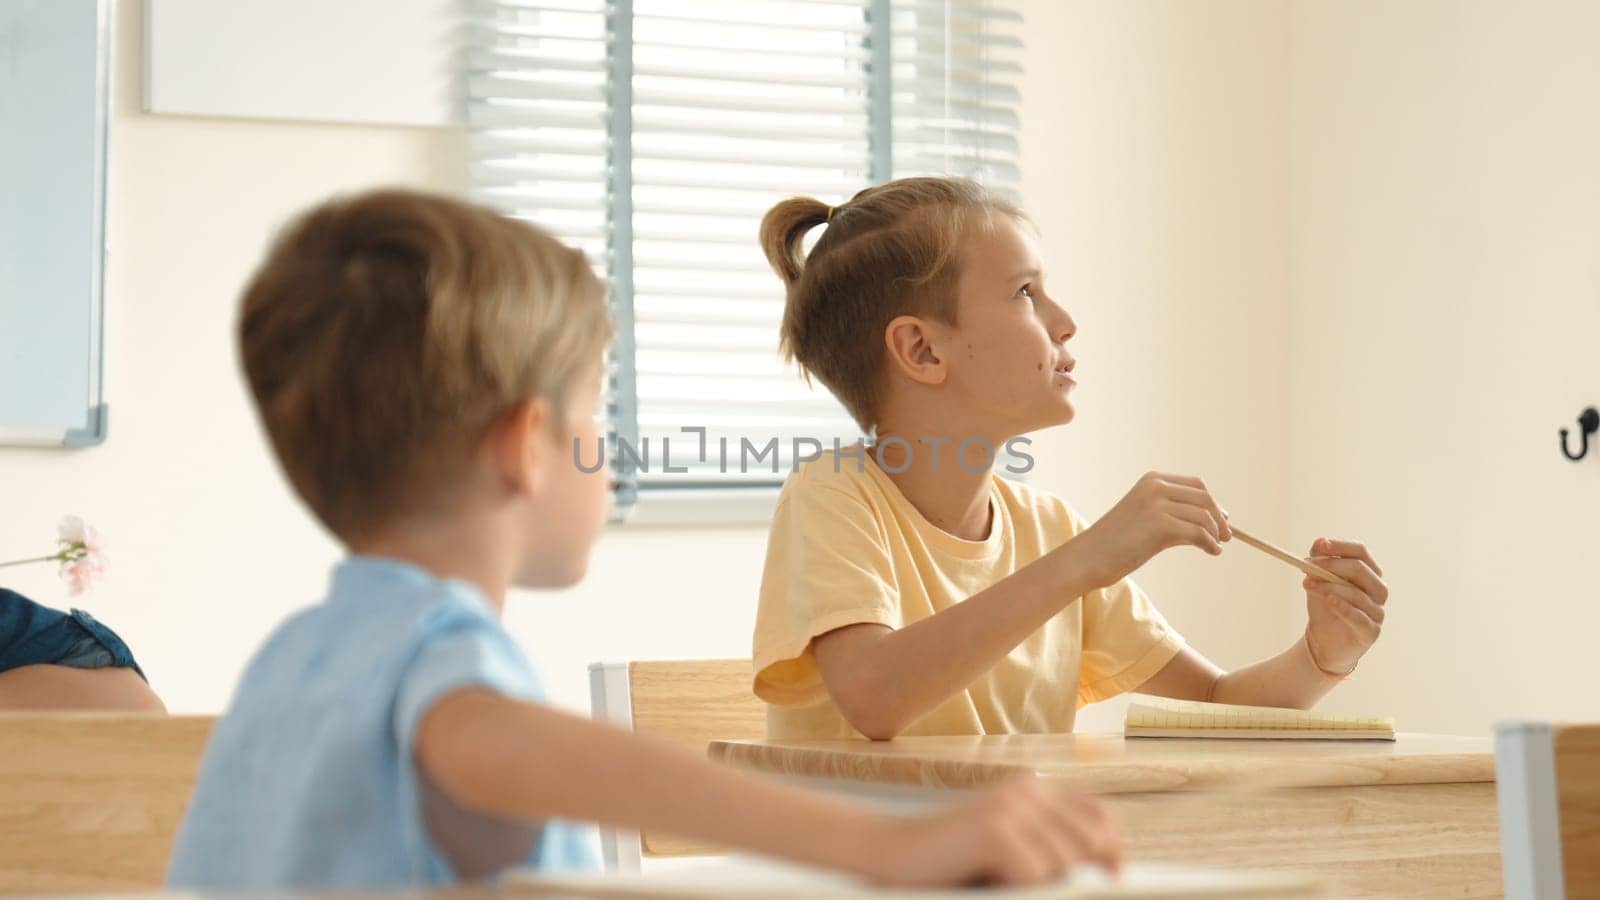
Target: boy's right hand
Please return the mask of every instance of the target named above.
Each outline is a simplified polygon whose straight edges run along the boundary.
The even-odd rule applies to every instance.
[[[1193,545],[1212,555],[1221,555],[1221,543],[1232,538],[1226,515],[1199,478],[1151,472],[1143,476],[1117,505],[1070,543],[1085,553],[1083,558],[1099,587],[1113,584],[1132,573],[1159,552],[1180,545]]]
[[[1075,867],[1093,865],[1115,872],[1121,870],[1124,848],[1104,805],[1062,785],[1030,776],[1015,779],[954,808],[923,816],[891,817],[879,839],[867,842],[867,876],[876,882],[891,886],[1027,885],[1059,880]]]

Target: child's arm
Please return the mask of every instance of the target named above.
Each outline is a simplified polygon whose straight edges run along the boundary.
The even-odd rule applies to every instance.
[[[873,812],[718,766],[665,743],[476,687],[455,690],[432,703],[418,725],[414,751],[419,766],[456,804],[485,816],[531,820],[561,818],[675,833],[810,864],[843,869],[882,883],[908,885],[958,885],[979,881],[1030,883],[1056,878],[1077,863],[1119,867],[1122,849],[1101,805],[1051,782],[1029,778],[1012,782],[959,807],[928,816],[905,817]]]
[[[1142,692],[1176,698],[1235,704],[1307,709],[1313,706],[1350,672],[1380,634],[1388,590],[1381,577],[1382,570],[1365,547],[1357,542],[1319,540],[1313,545],[1310,560],[1357,585],[1353,588],[1309,578],[1302,581],[1307,593],[1308,623],[1305,633],[1291,647],[1276,656],[1229,673],[1188,647],[1138,689]]]
[[[19,667],[0,672],[0,710],[33,710],[52,711],[75,710],[114,711],[165,714],[166,710],[161,700],[133,669],[121,667],[83,669],[54,664],[38,664]]]
[[[1181,545],[1194,545],[1215,556],[1228,536],[1225,516],[1199,479],[1153,473],[1143,477],[1120,503],[1083,533],[961,603],[898,630],[870,623],[847,626],[816,637],[812,643],[818,669],[833,701],[853,727],[871,739],[890,739],[990,670],[1007,653],[1067,605],[1089,592],[1115,583],[1162,550]]]

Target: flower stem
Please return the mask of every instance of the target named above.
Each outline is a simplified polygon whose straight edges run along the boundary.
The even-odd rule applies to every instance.
[[[2,562],[0,562],[0,567],[6,567],[38,562],[51,561],[59,561],[63,558],[60,553],[47,556],[25,559]]]

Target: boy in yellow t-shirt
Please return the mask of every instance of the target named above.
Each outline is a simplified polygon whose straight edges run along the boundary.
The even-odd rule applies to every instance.
[[[1132,690],[1184,699],[1306,709],[1350,673],[1379,635],[1388,593],[1377,562],[1358,542],[1318,539],[1309,557],[1355,586],[1305,580],[1309,621],[1302,637],[1282,654],[1228,673],[1185,644],[1128,575],[1163,549],[1190,544],[1215,555],[1231,537],[1226,515],[1198,478],[1149,473],[1106,515],[1090,526],[1060,499],[996,475],[996,452],[1019,435],[1073,419],[1074,361],[1066,346],[1077,330],[1071,316],[1047,294],[1035,240],[1020,210],[968,181],[913,177],[867,189],[837,208],[806,197],[783,201],[767,214],[761,227],[762,248],[789,290],[781,334],[783,351],[832,391],[875,440],[870,447],[839,448],[801,466],[785,485],[774,515],[755,631],[755,690],[769,705],[769,735],[782,738],[1053,732],[1071,731],[1077,707]],[[808,255],[801,244],[809,230],[827,225]]]

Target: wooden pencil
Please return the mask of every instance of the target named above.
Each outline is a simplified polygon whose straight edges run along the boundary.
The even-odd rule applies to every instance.
[[[1291,565],[1317,579],[1354,587],[1352,583],[1338,575],[1310,562],[1293,555],[1271,543],[1253,536],[1237,527],[1230,520],[1228,524],[1233,536],[1250,546]]]

